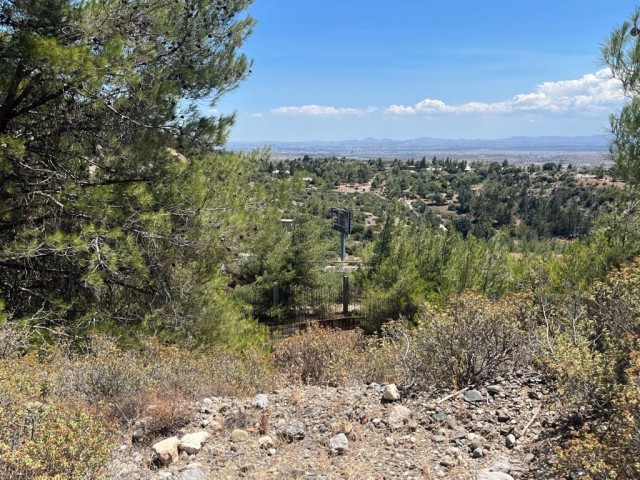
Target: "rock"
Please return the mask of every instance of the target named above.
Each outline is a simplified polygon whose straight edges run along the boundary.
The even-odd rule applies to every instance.
[[[178,446],[179,450],[183,451],[191,455],[198,453],[206,441],[210,436],[208,432],[202,431],[185,435],[181,440]]]
[[[290,442],[296,440],[300,440],[304,439],[305,435],[305,426],[302,422],[295,420],[290,420],[284,427],[280,429],[279,433],[284,439]]]
[[[446,441],[446,436],[442,435],[436,435],[433,437],[433,441],[437,443],[442,443]]]
[[[348,439],[344,433],[341,433],[331,438],[329,442],[329,446],[331,453],[336,454],[344,454],[348,449]]]
[[[433,415],[434,420],[438,422],[446,422],[449,418],[449,417],[446,413],[442,412],[438,412]]]
[[[498,385],[491,385],[486,387],[488,392],[495,395],[501,393],[502,391],[502,387]]]
[[[145,431],[141,429],[138,429],[133,431],[131,438],[131,442],[134,443],[141,443],[145,440],[146,435]]]
[[[472,451],[476,449],[481,449],[484,447],[483,442],[483,438],[477,436],[470,440],[470,447]]]
[[[383,399],[389,401],[396,401],[401,399],[400,394],[395,384],[389,384],[384,387],[383,394]]]
[[[393,446],[395,443],[395,441],[393,437],[385,437],[384,441],[387,446]]]
[[[258,439],[258,443],[261,449],[270,449],[274,447],[274,443],[272,438],[269,436],[263,436]]]
[[[180,480],[206,480],[206,476],[202,470],[198,468],[188,469],[183,471],[178,474],[177,479]]]
[[[415,419],[411,418],[406,422],[407,424],[407,426],[410,431],[416,431],[418,427],[418,421]]]
[[[464,396],[464,400],[471,403],[480,402],[486,401],[485,400],[485,399],[481,393],[477,390],[469,390],[465,392]]]
[[[394,429],[398,429],[404,426],[405,421],[407,421],[411,416],[411,410],[405,406],[399,405],[395,405],[388,417],[388,424],[390,428]]]
[[[452,467],[456,465],[456,461],[452,458],[448,456],[444,456],[440,461],[439,464],[446,467]]]
[[[479,473],[476,478],[476,480],[514,480],[512,476],[505,473],[499,472],[486,472],[482,473]]]
[[[502,410],[498,412],[497,417],[499,422],[508,422],[512,418],[510,414],[506,411],[504,410]]]
[[[509,434],[506,438],[506,446],[509,448],[514,448],[516,445],[516,439],[514,435],[513,434]]]
[[[268,396],[265,394],[258,394],[253,398],[252,402],[252,406],[253,406],[262,410],[266,410],[268,406]]]
[[[473,458],[481,458],[484,456],[484,452],[482,448],[477,448],[473,450],[472,455]]]
[[[179,442],[178,438],[174,436],[163,440],[154,444],[151,449],[154,451],[155,456],[160,462],[163,466],[167,467],[172,463],[176,462],[179,458],[178,448]]]
[[[491,471],[493,472],[510,473],[512,468],[508,458],[503,456],[496,459],[491,466]]]
[[[231,434],[230,438],[232,442],[236,443],[240,443],[245,442],[250,439],[250,435],[247,431],[239,429],[234,429]]]
[[[463,439],[467,437],[468,433],[469,432],[465,429],[460,427],[460,428],[455,429],[453,433],[453,438],[456,439]]]

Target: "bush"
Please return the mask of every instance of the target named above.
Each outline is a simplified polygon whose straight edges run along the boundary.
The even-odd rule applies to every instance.
[[[259,348],[247,348],[241,353],[220,348],[207,350],[190,350],[174,346],[164,346],[153,339],[145,341],[140,356],[144,364],[148,366],[148,375],[161,390],[179,392],[187,398],[200,399],[209,396],[240,396],[273,389],[277,383],[271,358]]]
[[[0,323],[0,360],[14,358],[18,355],[26,351],[29,345],[27,333],[25,331],[6,323]],[[1,308],[0,309],[0,314],[2,313]],[[0,302],[0,308],[2,305]]]
[[[80,480],[97,479],[102,468],[107,462],[115,445],[115,429],[103,409],[87,407],[81,404],[62,405],[57,403],[44,403],[34,402],[29,404],[8,406],[0,409],[0,478],[28,480],[61,479]]]
[[[491,301],[476,293],[464,293],[453,298],[448,307],[444,309],[425,307],[420,314],[416,331],[407,336],[407,352],[405,364],[408,369],[407,376],[422,384],[451,384],[457,388],[487,380],[498,375],[519,360],[526,360],[527,356],[522,349],[524,345],[524,336],[520,326],[521,303],[512,298]]]
[[[558,392],[563,398],[562,408],[568,410],[602,408],[607,405],[615,391],[615,366],[611,361],[611,357],[592,349],[590,343],[585,339],[581,338],[576,341],[567,335],[562,335],[556,338],[553,352],[549,352],[542,357],[542,364],[555,378]]]
[[[335,330],[313,326],[302,332],[277,343],[274,354],[275,366],[285,371],[291,381],[313,384],[336,386],[356,383],[385,382],[393,372],[388,350],[375,345],[365,337],[360,330],[350,331]]]
[[[72,398],[80,395],[92,404],[99,402],[111,402],[117,399],[137,394],[149,390],[152,386],[149,374],[149,365],[145,364],[140,356],[131,351],[123,351],[118,345],[114,338],[102,335],[90,336],[86,353],[78,355],[73,355],[69,358],[61,359],[59,367],[65,372],[58,383],[58,387],[61,394]]]
[[[611,404],[610,416],[583,427],[583,429],[558,452],[557,473],[564,478],[587,478],[593,480],[607,480],[611,479],[628,480],[640,478],[640,351],[633,351],[630,357],[630,366],[627,370],[627,384],[617,392]]]
[[[583,295],[578,297],[572,296],[570,301],[562,297],[554,300],[547,310],[554,311],[552,322],[546,324],[546,351],[542,357],[543,365],[558,379],[558,389],[564,398],[564,406],[571,408],[580,407],[586,413],[598,415],[602,409],[609,406],[619,388],[628,384],[629,359],[635,348],[634,340],[640,335],[640,265],[637,260],[627,266],[613,271],[602,281],[597,282]]]

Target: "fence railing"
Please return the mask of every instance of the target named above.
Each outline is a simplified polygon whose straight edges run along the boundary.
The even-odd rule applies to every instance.
[[[343,316],[355,316],[359,314],[361,309],[362,289],[354,287],[346,279],[341,286],[324,286],[310,289],[294,286],[294,287],[275,285],[269,288],[259,288],[238,289],[234,292],[246,303],[251,306],[253,316],[262,322],[272,325],[297,323],[312,319],[317,320],[327,320]]]
[[[326,327],[345,329],[360,327],[369,332],[377,331],[389,318],[396,318],[400,315],[410,319],[415,313],[414,306],[401,304],[398,299],[384,295],[366,295],[362,288],[353,285],[347,280],[341,285],[324,286],[315,288],[287,287],[278,285],[266,288],[246,287],[237,288],[234,293],[250,306],[252,315],[262,323],[270,327],[273,339],[286,337],[305,329],[310,325],[314,324]]]

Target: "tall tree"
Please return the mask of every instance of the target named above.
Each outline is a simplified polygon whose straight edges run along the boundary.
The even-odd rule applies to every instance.
[[[617,171],[635,186],[640,180],[640,30],[639,26],[640,18],[640,9],[638,9],[624,22],[618,28],[614,29],[609,38],[603,45],[601,55],[603,60],[610,68],[613,76],[621,81],[625,94],[629,97],[629,101],[624,105],[618,115],[612,115],[610,119],[613,137],[610,146],[611,157],[615,162]]]
[[[255,22],[244,12],[251,0],[0,0],[0,233],[0,295],[10,319],[25,319],[49,329],[58,325],[84,327],[107,323],[123,326],[141,324],[154,315],[181,317],[180,300],[191,297],[200,277],[205,284],[214,277],[225,254],[243,234],[252,206],[249,160],[219,152],[234,117],[206,114],[222,95],[236,87],[249,73],[251,64],[239,50]],[[242,184],[247,194],[240,199],[236,192]]]

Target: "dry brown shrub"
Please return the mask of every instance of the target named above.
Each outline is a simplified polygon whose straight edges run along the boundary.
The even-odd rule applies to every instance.
[[[388,378],[391,363],[388,351],[375,344],[374,339],[368,339],[360,330],[346,331],[323,328],[313,326],[305,331],[283,340],[276,344],[274,354],[275,365],[292,381],[313,384],[337,386],[359,383],[382,382]]]
[[[181,392],[186,398],[201,399],[208,396],[241,396],[274,389],[278,382],[270,356],[255,350],[250,350],[240,353],[223,349],[207,350],[190,350],[174,346],[165,346],[154,340],[147,340],[141,353],[144,363],[148,366],[149,376],[156,383],[167,389]]]
[[[404,383],[426,385],[444,385],[461,387],[487,380],[502,373],[523,357],[521,350],[525,334],[520,327],[520,308],[518,303],[509,297],[493,301],[469,291],[455,297],[444,310],[425,306],[420,314],[417,329],[411,329],[400,323],[391,325],[386,329],[387,341],[393,343],[399,356],[399,364],[403,371]]]
[[[6,323],[0,323],[0,360],[3,360],[13,358],[26,350],[29,344],[28,334],[23,330]]]
[[[174,434],[181,428],[188,424],[194,413],[190,410],[189,403],[183,396],[176,392],[167,392],[165,393],[154,393],[148,397],[148,405],[144,413],[145,420],[145,432],[148,438],[152,441],[156,438],[170,436]]]
[[[86,353],[80,354],[73,352],[64,357],[57,356],[55,360],[55,367],[63,373],[59,378],[56,387],[57,393],[63,397],[76,398],[81,395],[89,402],[93,404],[102,402],[109,403],[122,398],[139,394],[148,391],[153,387],[147,366],[135,352],[122,350],[118,345],[116,339],[103,335],[95,335],[89,339]]]

